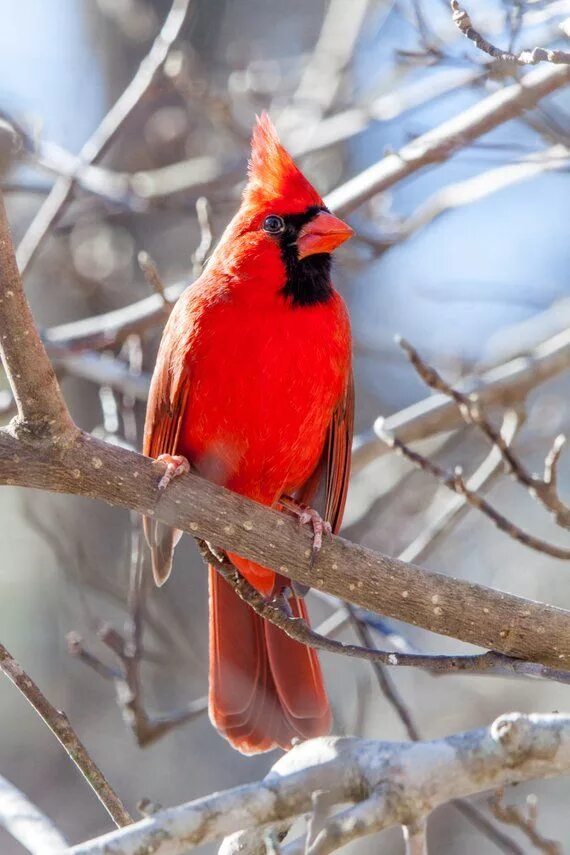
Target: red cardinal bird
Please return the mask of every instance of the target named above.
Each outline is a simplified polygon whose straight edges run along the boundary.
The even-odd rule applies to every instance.
[[[240,207],[199,279],[181,295],[165,328],[152,381],[145,424],[144,454],[164,460],[167,469],[162,484],[191,467],[205,478],[271,507],[292,506],[289,497],[307,505],[322,487],[325,519],[336,533],[342,520],[349,475],[353,416],[350,324],[345,304],[330,282],[331,251],[351,236],[352,230],[328,211],[321,198],[284,149],[268,116],[263,114],[254,130],[248,180]],[[240,752],[253,753],[290,747],[293,739],[314,737],[330,731],[331,714],[317,654],[254,614],[215,570],[210,567],[210,717],[215,726]],[[174,547],[181,533],[147,517],[145,527],[156,583],[163,584],[170,572]],[[272,571],[229,552],[229,558],[257,590],[269,597],[279,595],[290,582]],[[294,615],[307,619],[304,601],[292,593],[289,602]],[[315,540],[319,538],[319,516],[311,512],[302,515],[314,522]]]

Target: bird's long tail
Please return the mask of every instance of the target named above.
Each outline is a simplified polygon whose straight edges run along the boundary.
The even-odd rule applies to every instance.
[[[279,747],[289,749],[294,738],[305,739],[329,733],[331,725],[331,714],[318,657],[315,651],[288,637],[282,630],[259,617],[247,604],[240,600],[231,587],[214,568],[210,567],[210,680],[209,709],[212,722],[234,747],[248,755]],[[293,614],[306,620],[307,614],[304,601],[292,597],[290,601]]]

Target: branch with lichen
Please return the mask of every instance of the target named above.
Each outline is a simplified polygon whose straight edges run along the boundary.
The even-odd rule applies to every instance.
[[[565,715],[526,715],[515,713],[501,716],[488,727],[428,742],[387,742],[347,737],[320,738],[301,743],[278,761],[264,779],[159,812],[137,824],[71,848],[68,855],[102,855],[111,851],[117,855],[132,855],[143,851],[151,855],[178,855],[204,843],[214,841],[243,829],[281,827],[287,821],[314,813],[313,792],[325,793],[328,806],[350,805],[319,822],[311,841],[311,854],[324,855],[353,840],[397,825],[416,830],[435,808],[453,799],[528,780],[564,774],[570,771],[570,717]],[[304,855],[307,840],[304,836],[278,845],[282,855]]]

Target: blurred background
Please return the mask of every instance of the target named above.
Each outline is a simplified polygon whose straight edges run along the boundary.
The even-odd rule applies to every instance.
[[[446,1],[432,0],[191,0],[178,3],[180,32],[166,51],[174,24],[150,51],[172,5],[166,0],[0,0],[0,177],[17,243],[23,239],[53,187],[73,173],[78,181],[37,252],[31,255],[29,231],[19,254],[34,315],[51,346],[77,424],[113,441],[139,447],[146,386],[161,332],[160,301],[155,322],[118,340],[72,343],[86,331],[74,323],[150,297],[153,293],[136,262],[139,251],[151,253],[171,297],[193,279],[238,204],[254,115],[267,108],[303,168],[322,194],[527,72],[500,68],[457,32]],[[354,326],[358,432],[366,434],[377,416],[394,413],[428,394],[393,339],[402,333],[452,381],[519,355],[569,327],[570,91],[561,90],[518,118],[360,206],[349,219],[358,235],[338,256],[334,281],[349,303]],[[0,491],[0,639],[71,721],[110,781],[133,811],[143,796],[167,806],[262,776],[278,755],[244,759],[217,735],[204,712],[141,748],[121,714],[113,682],[69,652],[65,636],[75,631],[75,651],[86,651],[114,670],[122,664],[99,637],[104,623],[130,638],[133,608],[143,615],[145,639],[140,675],[148,715],[180,713],[205,695],[207,684],[206,577],[189,537],[178,547],[172,580],[160,592],[136,585],[136,523],[126,513],[83,500],[4,488]],[[48,730],[13,687],[0,679],[0,771],[50,816],[73,843],[111,828],[105,813]],[[420,558],[430,568],[570,608],[570,567],[509,539],[473,511],[460,517]],[[556,683],[474,676],[434,678],[424,672],[392,669],[391,676],[425,739],[486,724],[502,712],[565,709],[569,689]],[[346,536],[393,555],[403,552],[450,501],[442,486],[388,453],[354,474],[346,518]],[[335,715],[335,732],[391,739],[407,738],[401,722],[366,663],[326,655],[323,659]],[[563,44],[570,2],[479,1],[469,9],[488,38],[506,48]],[[568,375],[563,373],[530,393],[515,446],[529,467],[539,470],[553,438],[570,426]],[[490,500],[524,528],[561,545],[566,537],[519,486],[500,474],[487,484]],[[430,823],[429,842],[437,853],[494,853],[501,850],[449,805],[437,811]],[[540,829],[565,845],[570,840],[569,781],[557,780],[519,788],[507,798],[522,804],[528,792],[538,794]],[[131,80],[151,62],[157,71],[102,152],[84,146]],[[421,444],[444,465],[475,469],[488,451],[482,441],[466,429]],[[424,651],[457,651],[467,646],[414,628],[389,625]],[[351,846],[360,852],[403,853],[400,833],[389,832]],[[508,181],[505,166],[537,162],[533,177]],[[310,600],[315,624],[335,613],[336,605],[315,598]],[[25,851],[0,829],[0,851],[6,855]],[[570,466],[562,459],[561,492],[570,491]],[[529,842],[509,828],[518,851],[531,851]],[[3,420],[10,418],[10,396],[0,391]],[[462,202],[436,204],[444,187]],[[336,637],[351,638],[350,627],[341,625]],[[475,801],[488,816],[485,797]]]

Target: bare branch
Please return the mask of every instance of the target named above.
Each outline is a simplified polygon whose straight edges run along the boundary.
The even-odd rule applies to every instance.
[[[326,205],[339,214],[346,215],[375,195],[382,192],[420,169],[449,159],[451,155],[500,125],[535,107],[540,100],[558,89],[565,87],[570,81],[570,65],[551,68],[537,69],[529,73],[522,81],[495,92],[462,113],[403,147],[398,153],[388,155],[378,162],[336,189],[326,197]]]
[[[460,6],[458,0],[451,0],[451,7],[453,14],[453,20],[462,34],[470,40],[483,52],[495,59],[510,65],[521,66],[535,65],[542,62],[566,65],[570,64],[570,51],[556,50],[540,47],[536,47],[530,50],[524,50],[515,54],[510,51],[500,49],[490,42],[477,30],[473,26],[468,12]]]
[[[517,782],[567,773],[570,769],[570,717],[562,715],[527,715],[513,713],[500,717],[489,727],[429,742],[399,743],[333,737],[310,740],[299,745],[282,757],[263,781],[248,784],[157,813],[137,824],[71,848],[68,855],[102,855],[113,850],[114,855],[133,855],[144,850],[147,855],[179,855],[191,848],[241,830],[268,826],[312,812],[312,793],[318,790],[327,792],[331,805],[354,804],[352,818],[362,818],[364,824],[350,823],[346,812],[331,818],[314,840],[312,852],[330,852],[349,839],[400,824],[415,827],[436,807],[452,799]],[[304,855],[305,839],[301,838],[281,849],[283,855]]]
[[[200,230],[200,241],[198,246],[192,255],[193,273],[195,277],[199,276],[212,246],[213,242],[213,231],[212,227],[210,206],[207,197],[200,197],[196,202],[196,210],[198,222]]]
[[[416,371],[428,386],[453,400],[466,423],[477,428],[493,446],[498,449],[509,473],[533,495],[554,516],[556,523],[565,528],[570,528],[570,509],[560,498],[557,491],[557,468],[565,440],[563,436],[557,436],[545,460],[544,474],[542,478],[531,473],[485,415],[481,408],[477,394],[468,395],[447,383],[435,369],[424,362],[417,351],[404,338],[399,341]]]
[[[67,841],[49,818],[18,789],[4,777],[0,775],[0,825],[32,855],[61,855],[68,846]]]
[[[241,599],[263,618],[281,629],[290,637],[314,649],[366,660],[377,665],[400,667],[421,667],[435,674],[470,673],[495,673],[540,676],[566,683],[570,682],[570,672],[546,669],[531,662],[526,662],[491,651],[483,654],[445,655],[383,651],[371,646],[361,646],[338,641],[319,634],[301,619],[292,617],[285,601],[281,597],[268,601],[239,573],[229,560],[220,556],[203,542],[199,542],[204,560],[216,568]],[[438,614],[437,598],[434,612]]]
[[[3,200],[0,193],[0,305],[2,322],[0,326],[0,353],[12,390],[20,418],[25,419],[29,427],[40,433],[65,435],[75,430],[45,349],[35,331],[33,317],[25,297],[19,272],[16,264],[10,231]],[[33,372],[29,370],[30,364],[34,366]]]
[[[400,560],[413,562],[423,559],[427,553],[439,539],[444,532],[448,532],[450,526],[458,521],[462,512],[467,510],[468,506],[465,496],[456,494],[438,513],[434,515],[430,522],[399,555]],[[466,481],[466,486],[468,491],[481,494],[483,490],[489,486],[492,480],[500,471],[502,464],[502,453],[494,446],[476,470]],[[515,411],[508,411],[505,415],[500,431],[501,436],[508,445],[512,442],[519,425],[519,419]]]
[[[118,827],[125,826],[132,822],[131,816],[79,739],[65,714],[54,707],[43,694],[37,685],[11,655],[4,646],[0,643],[0,669],[18,689],[39,715],[58,740]]]
[[[528,803],[528,816],[523,815],[522,811],[514,806],[504,804],[504,789],[500,788],[489,801],[490,809],[495,817],[505,823],[519,828],[525,835],[533,846],[547,855],[563,855],[563,850],[560,844],[552,840],[547,840],[537,831],[536,824],[537,819],[536,806],[532,799]]]
[[[482,374],[468,378],[454,388],[467,395],[475,393],[481,406],[499,405],[508,407],[524,400],[531,389],[562,372],[570,365],[570,331],[565,330],[546,340],[523,356],[517,357]],[[385,419],[380,417],[377,424],[386,432],[397,435],[403,442],[408,443],[460,426],[464,419],[453,401],[443,394],[435,394],[414,404]],[[353,447],[353,468],[359,469],[382,454],[379,446],[386,446],[373,429],[369,434],[363,434]]]
[[[156,264],[149,254],[145,251],[138,252],[137,260],[140,268],[144,275],[147,282],[153,291],[160,297],[163,304],[163,308],[165,317],[169,316],[173,304],[171,304],[166,295],[166,290],[158,271]]]
[[[178,37],[189,9],[191,0],[173,0],[172,6],[160,32],[153,43],[150,50],[141,63],[134,77],[81,150],[78,160],[84,163],[96,163],[103,155],[133,111],[144,97],[166,59],[173,44]],[[30,225],[18,248],[17,257],[19,270],[24,275],[30,263],[52,227],[57,221],[71,197],[75,184],[74,177],[63,177],[59,178]]]
[[[139,746],[146,747],[177,727],[182,726],[204,714],[208,707],[207,697],[197,699],[181,710],[163,715],[149,715],[145,708],[140,676],[140,666],[141,652],[112,627],[105,625],[100,628],[98,635],[102,642],[112,651],[119,661],[120,669],[108,667],[85,648],[82,639],[74,633],[69,634],[67,639],[69,652],[105,678],[113,680],[116,688],[117,701],[125,722],[133,733]]]

